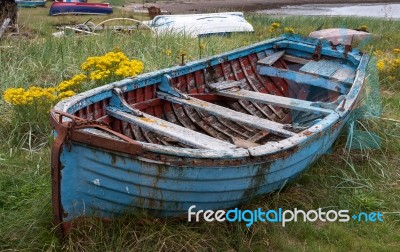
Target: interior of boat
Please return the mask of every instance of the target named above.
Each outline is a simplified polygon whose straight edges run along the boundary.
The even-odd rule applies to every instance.
[[[120,90],[115,90],[111,99],[97,102],[77,111],[75,115],[81,118],[100,121],[109,124],[113,130],[137,141],[160,145],[186,148],[205,149],[247,148],[259,146],[271,141],[278,141],[292,136],[310,127],[338,108],[353,82],[356,68],[337,59],[322,57],[317,60],[312,60],[312,54],[303,57],[295,56],[282,50],[271,49],[247,55],[183,75],[175,76],[164,75],[161,82],[132,90],[124,93]]]

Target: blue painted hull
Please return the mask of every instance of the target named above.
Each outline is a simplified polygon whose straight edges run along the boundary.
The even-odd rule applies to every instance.
[[[84,213],[109,218],[124,213],[146,210],[151,214],[157,216],[181,216],[187,214],[188,208],[192,205],[196,205],[196,209],[225,209],[233,207],[248,200],[257,195],[265,194],[279,189],[298,176],[308,167],[331,147],[342,127],[338,127],[334,132],[328,131],[324,135],[305,145],[290,156],[272,161],[267,161],[260,164],[250,164],[228,167],[180,167],[148,163],[123,154],[94,148],[86,145],[73,145],[71,153],[66,150],[60,157],[65,168],[60,172],[63,179],[61,184],[62,204],[69,217],[63,219],[67,222]]]
[[[196,209],[227,209],[247,201],[253,197],[278,190],[297,177],[322,155],[329,150],[356,106],[363,86],[368,57],[354,49],[351,53],[344,47],[338,46],[331,48],[329,43],[324,42],[320,52],[325,59],[316,61],[310,60],[321,42],[315,40],[296,37],[282,37],[181,66],[141,75],[134,79],[127,79],[89,91],[58,104],[52,114],[52,124],[57,132],[52,155],[53,183],[53,201],[55,221],[65,230],[74,219],[87,215],[110,218],[123,213],[145,211],[155,216],[172,217],[185,215],[190,206],[196,205]],[[208,84],[211,72],[219,87],[236,85],[229,78],[239,80],[244,89],[229,91],[210,91],[215,83]],[[331,68],[311,74],[307,72],[315,65],[319,67],[329,63]],[[91,125],[88,129],[74,128],[75,124]],[[284,49],[288,57],[284,58],[282,52],[275,53],[273,49]],[[111,125],[111,130],[98,125],[99,121]],[[308,96],[303,96],[304,85],[309,92]],[[175,89],[169,89],[168,84],[175,85]],[[118,96],[122,89],[125,95]],[[183,92],[191,93],[188,98]]]
[[[53,16],[58,15],[66,15],[70,14],[75,15],[86,15],[84,14],[91,15],[91,14],[98,15],[105,15],[110,14],[113,12],[111,7],[107,5],[101,4],[82,3],[68,2],[57,2],[52,4],[50,8],[49,15]]]

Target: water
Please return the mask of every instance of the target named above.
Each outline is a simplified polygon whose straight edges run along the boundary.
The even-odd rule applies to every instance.
[[[258,11],[260,13],[272,15],[311,15],[334,16],[350,16],[369,17],[393,19],[400,19],[400,4],[360,4],[356,5],[322,4],[309,4],[305,5],[286,6],[279,9],[274,9]]]

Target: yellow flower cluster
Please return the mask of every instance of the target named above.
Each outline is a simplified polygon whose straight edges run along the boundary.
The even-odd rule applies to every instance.
[[[385,61],[381,59],[382,60],[378,60],[377,62],[377,66],[376,64],[378,70],[381,71],[385,68]]]
[[[400,49],[395,48],[397,49],[393,49],[394,55],[386,54],[381,51],[377,51],[373,54],[379,58],[376,65],[377,69],[381,72],[385,71],[386,72],[399,72],[400,70],[400,56],[399,58]]]
[[[181,49],[182,50],[179,50],[178,54],[179,56],[183,55],[186,56],[187,54],[187,52],[186,51]]]
[[[368,26],[367,25],[363,25],[359,27],[358,30],[362,31],[367,32],[368,28]]]
[[[382,83],[386,83],[390,85],[398,85],[400,82],[400,48],[396,48],[392,50],[392,53],[385,51],[378,50],[373,53],[373,55],[377,57],[376,67],[379,72],[381,75],[382,79]]]
[[[86,78],[87,80],[87,76],[83,74],[77,74],[70,79],[62,82],[57,86],[57,91],[62,92],[68,90],[75,90]]]
[[[61,100],[72,96],[75,95],[75,92],[71,90],[67,90],[69,91],[62,92],[58,94],[57,98]]]
[[[163,50],[163,52],[166,56],[170,57],[172,54],[172,50],[170,49],[165,49],[167,50]]]
[[[289,33],[294,34],[295,32],[295,30],[293,28],[289,27],[285,27],[284,30],[285,33]]]
[[[280,27],[280,23],[275,22],[271,24],[271,27],[275,29],[279,28]]]
[[[10,88],[6,90],[3,94],[3,99],[7,102],[13,105],[27,105],[45,103],[43,104],[48,104],[57,100],[56,89],[54,88],[44,88],[35,86],[31,86],[26,90],[22,88]]]
[[[125,54],[118,50],[114,50],[113,52],[106,53],[105,55],[96,57],[88,57],[85,62],[81,65],[81,69],[87,71],[88,75],[82,73],[75,75],[71,78],[60,83],[54,88],[47,88],[32,86],[25,90],[24,88],[10,88],[5,91],[2,98],[7,102],[15,106],[24,105],[40,104],[45,105],[50,105],[60,100],[73,96],[76,92],[84,90],[81,85],[84,81],[91,80],[95,81],[107,79],[109,77],[116,77],[120,76],[127,77],[135,76],[141,73],[144,68],[142,62],[137,60],[130,60]]]
[[[74,76],[70,79],[62,82],[55,88],[51,87],[47,88],[35,86],[32,86],[25,90],[24,88],[10,88],[6,90],[3,94],[3,100],[15,106],[24,105],[45,105],[45,106],[53,104],[58,101],[70,97],[76,93],[70,89],[76,89],[87,77],[83,74],[79,74]]]
[[[268,30],[271,33],[289,33],[294,34],[295,32],[295,30],[293,28],[289,27],[284,27],[282,30],[281,25],[282,24],[275,22],[273,22],[270,26]]]
[[[88,75],[90,79],[95,81],[107,79],[108,77],[115,76],[132,77],[136,76],[142,72],[144,68],[143,63],[137,60],[131,60],[123,53],[119,51],[109,52],[102,56],[88,57],[85,62],[81,66],[82,70],[90,72]]]

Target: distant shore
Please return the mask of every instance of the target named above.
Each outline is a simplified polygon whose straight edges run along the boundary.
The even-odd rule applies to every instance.
[[[151,3],[146,3],[145,6],[148,7],[154,5],[171,13],[189,13],[202,12],[225,11],[242,11],[247,12],[261,10],[280,8],[280,7],[290,5],[315,4],[339,4],[374,3],[400,3],[400,0],[385,0],[381,1],[367,0],[269,0],[267,1],[257,0],[200,0],[198,1],[157,1],[155,4]]]

